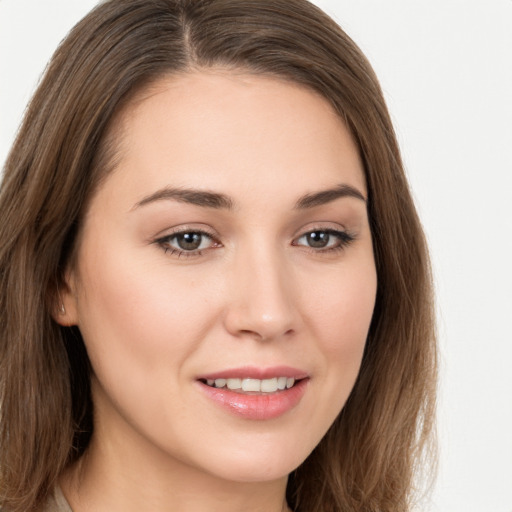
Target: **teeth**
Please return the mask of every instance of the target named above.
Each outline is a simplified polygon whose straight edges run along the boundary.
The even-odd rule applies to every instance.
[[[261,383],[262,381],[258,379],[252,379],[248,378],[242,380],[242,390],[245,391],[260,392],[261,390]]]
[[[277,378],[274,378],[270,379],[266,379],[261,381],[261,391],[263,392],[267,392],[271,393],[272,392],[276,392],[278,389],[278,383]]]
[[[260,379],[247,378],[243,379],[237,378],[231,378],[225,379],[221,378],[213,380],[214,379],[207,379],[207,385],[218,388],[222,388],[226,387],[231,390],[241,390],[245,392],[254,392],[273,393],[281,390],[288,389],[294,386],[295,382],[295,378],[279,377],[275,377],[273,378],[260,380]]]
[[[227,379],[227,385],[228,389],[233,390],[241,389],[242,387],[242,380],[238,378],[230,378],[232,379]]]

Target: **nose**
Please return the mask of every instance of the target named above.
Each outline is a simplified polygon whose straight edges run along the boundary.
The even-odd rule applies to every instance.
[[[233,264],[228,275],[226,312],[224,317],[225,327],[234,337],[248,337],[260,340],[273,340],[291,335],[298,329],[299,317],[296,305],[297,297],[291,271],[284,258],[271,251],[262,249],[254,252],[249,256],[240,255]]]

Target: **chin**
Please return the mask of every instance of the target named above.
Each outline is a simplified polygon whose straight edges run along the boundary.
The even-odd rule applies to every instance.
[[[226,446],[226,451],[217,454],[209,453],[206,458],[209,472],[225,480],[243,483],[266,482],[278,480],[285,478],[299,466],[309,455],[312,449],[308,450],[301,442],[283,443],[278,446],[261,443],[254,440],[245,447],[239,448]]]

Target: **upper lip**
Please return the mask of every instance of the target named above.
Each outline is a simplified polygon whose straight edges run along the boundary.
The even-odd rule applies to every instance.
[[[238,378],[242,379],[247,378],[258,379],[263,380],[278,377],[282,377],[293,378],[297,380],[303,379],[308,377],[308,373],[302,370],[288,366],[276,366],[263,368],[252,366],[244,366],[246,367],[241,367],[226,369],[202,375],[197,380],[210,380],[234,378]]]

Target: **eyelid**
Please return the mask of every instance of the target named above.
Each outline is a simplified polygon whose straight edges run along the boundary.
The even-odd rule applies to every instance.
[[[219,235],[208,226],[181,225],[168,230],[161,231],[165,234],[155,236],[152,242],[160,247],[166,253],[180,257],[183,256],[187,257],[200,256],[203,252],[224,246],[219,239]],[[300,231],[297,231],[291,242],[292,246],[299,247],[316,254],[329,253],[346,249],[358,237],[354,233],[337,223],[325,222],[302,227]],[[171,245],[171,240],[179,235],[189,233],[196,233],[208,238],[211,242],[208,247],[189,250]],[[330,239],[325,247],[315,247],[306,243],[299,243],[300,239],[315,232],[324,233],[332,236],[336,238],[337,242],[332,244]]]
[[[222,246],[218,235],[210,229],[203,226],[199,227],[190,225],[180,225],[180,226],[161,232],[166,234],[156,235],[151,242],[161,247],[165,253],[175,255],[179,257],[184,256],[189,257],[202,255],[200,254],[205,251]],[[189,233],[196,233],[209,238],[213,242],[209,247],[201,249],[189,250],[181,249],[170,245],[169,241],[181,234],[186,234]]]
[[[182,224],[172,227],[168,227],[162,230],[155,234],[152,238],[153,241],[160,239],[166,238],[183,233],[194,232],[203,233],[213,238],[218,239],[219,235],[212,228],[207,225],[200,223],[191,223],[189,224]]]
[[[339,225],[335,227],[328,226],[324,225],[313,225],[306,228],[302,228],[299,234],[298,234],[293,238],[292,245],[303,248],[318,254],[344,250],[357,239],[356,234]],[[322,247],[318,248],[313,247],[303,244],[297,244],[298,240],[314,232],[321,232],[338,237],[339,243],[333,246]]]

